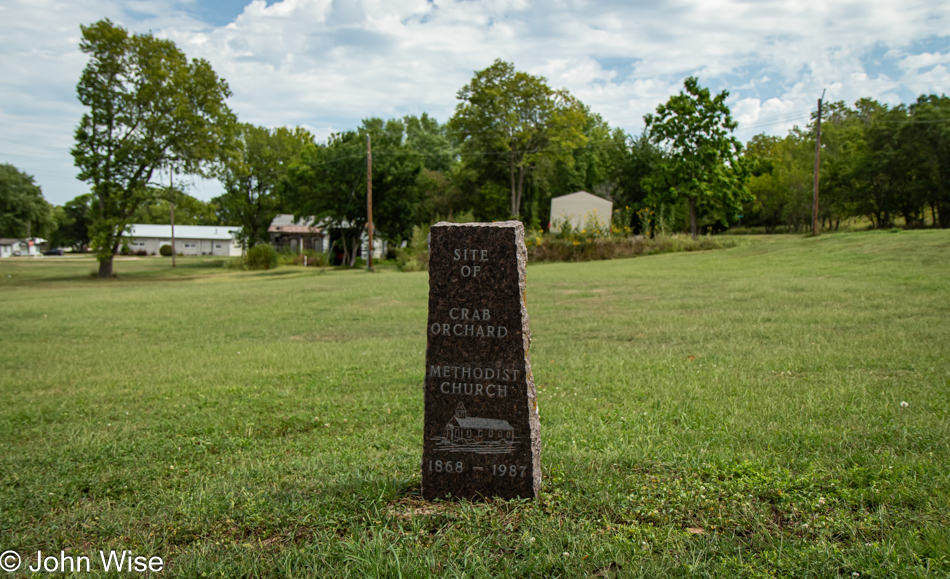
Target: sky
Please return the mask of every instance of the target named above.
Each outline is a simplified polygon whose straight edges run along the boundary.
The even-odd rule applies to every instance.
[[[132,31],[171,39],[191,58],[205,58],[234,92],[228,103],[241,121],[266,126],[304,126],[323,141],[330,133],[355,128],[366,117],[390,118],[426,112],[443,123],[454,113],[457,91],[497,58],[512,62],[518,70],[545,77],[552,87],[566,89],[614,126],[636,135],[643,129],[643,116],[681,90],[684,78],[692,75],[715,92],[726,90],[742,142],[759,133],[784,135],[795,125],[805,125],[824,89],[826,102],[870,97],[893,106],[914,101],[920,94],[947,93],[950,86],[950,2],[927,0],[874,0],[809,2],[776,0],[581,1],[465,0],[0,0],[0,159],[34,176],[48,201],[59,205],[89,190],[79,179],[70,153],[74,132],[84,112],[74,91],[87,58],[79,50],[80,26],[105,18]],[[222,192],[217,182],[186,179],[191,194],[206,200]]]

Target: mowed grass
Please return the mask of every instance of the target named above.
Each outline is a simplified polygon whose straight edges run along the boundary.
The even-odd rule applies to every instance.
[[[75,260],[5,260],[0,263],[0,551],[88,554],[115,548],[164,557],[167,576],[252,577],[585,577],[694,576],[745,577],[897,577],[950,575],[950,231],[744,238],[734,249],[589,263],[530,265],[528,299],[542,430],[542,495],[538,500],[428,503],[419,499],[427,274],[285,268],[259,273],[231,271],[214,259],[184,259],[176,272],[161,258],[116,262],[116,280],[90,279],[94,263]]]

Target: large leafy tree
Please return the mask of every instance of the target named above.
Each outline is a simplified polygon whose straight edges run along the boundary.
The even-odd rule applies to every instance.
[[[41,189],[35,182],[33,176],[26,174],[10,164],[0,164],[0,237],[22,238],[27,236],[40,237],[48,235],[54,225],[52,208],[43,197]]]
[[[555,157],[570,162],[572,149],[587,143],[584,128],[587,119],[582,104],[565,91],[550,89],[544,78],[517,71],[512,64],[499,59],[486,69],[476,72],[472,80],[456,94],[460,101],[453,116],[448,123],[451,130],[461,144],[462,152],[470,157],[471,164],[486,166],[499,165],[507,176],[511,216],[519,219],[527,176],[540,160],[546,157]]]
[[[91,184],[95,213],[90,237],[99,261],[99,277],[112,277],[113,257],[119,247],[121,236],[139,205],[155,194],[159,170],[166,169],[178,173],[204,173],[217,156],[224,129],[234,119],[224,100],[230,95],[227,84],[216,75],[207,61],[199,59],[189,60],[171,41],[155,38],[150,34],[131,34],[106,19],[82,28],[81,50],[90,57],[77,86],[79,101],[88,108],[77,129],[72,153],[81,179]]]
[[[281,212],[282,204],[277,187],[285,177],[290,166],[298,160],[305,147],[313,143],[313,136],[303,128],[290,129],[283,127],[272,129],[246,124],[236,126],[223,160],[219,178],[226,192],[212,201],[219,206],[222,219],[230,224],[241,225],[241,240],[245,247],[269,241],[268,227],[276,215]]]
[[[719,215],[720,221],[727,221],[738,214],[744,201],[751,198],[746,184],[748,169],[740,154],[743,146],[733,134],[737,126],[726,103],[727,90],[713,97],[708,89],[700,86],[695,76],[685,79],[684,90],[657,107],[656,114],[645,114],[646,131],[665,148],[667,155],[657,174],[650,179],[649,186],[657,202],[666,200],[675,201],[685,198],[689,209],[690,231],[693,238],[698,235],[697,209],[700,205],[711,213]]]
[[[417,183],[422,166],[422,156],[405,145],[405,126],[401,120],[365,119],[359,130],[333,134],[326,144],[308,146],[303,153],[300,162],[291,168],[281,188],[281,194],[289,209],[297,216],[316,216],[335,232],[335,243],[344,251],[344,262],[353,267],[367,220],[366,189],[366,134],[371,136],[373,156],[373,210],[375,231],[384,238],[396,242],[411,237],[412,226],[417,217],[422,195]]]

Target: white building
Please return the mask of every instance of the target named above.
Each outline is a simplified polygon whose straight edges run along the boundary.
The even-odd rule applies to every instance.
[[[189,255],[237,256],[242,254],[241,247],[236,236],[241,227],[235,226],[215,226],[178,225],[174,226],[175,240],[174,250],[176,254]],[[130,232],[122,237],[128,240],[128,247],[133,253],[144,250],[149,255],[158,255],[161,246],[172,244],[171,225],[147,224],[132,224],[130,228]]]
[[[0,238],[0,258],[5,258],[21,254],[25,245],[20,239],[8,238]]]
[[[581,191],[551,199],[551,216],[549,224],[549,228],[557,229],[560,223],[570,222],[573,229],[582,229],[586,226],[589,219],[597,218],[602,226],[610,227],[612,216],[612,202],[584,191]]]
[[[14,256],[36,256],[41,255],[40,245],[46,242],[46,239],[36,238],[21,239],[11,238],[0,238],[0,258],[4,258]]]

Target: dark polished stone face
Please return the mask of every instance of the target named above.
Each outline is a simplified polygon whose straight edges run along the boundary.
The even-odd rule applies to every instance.
[[[423,496],[428,499],[449,497],[536,497],[540,486],[540,442],[536,395],[528,354],[530,334],[524,297],[526,254],[522,223],[515,221],[495,223],[465,224],[438,223],[430,229],[428,344],[426,355],[424,444],[423,451]]]

